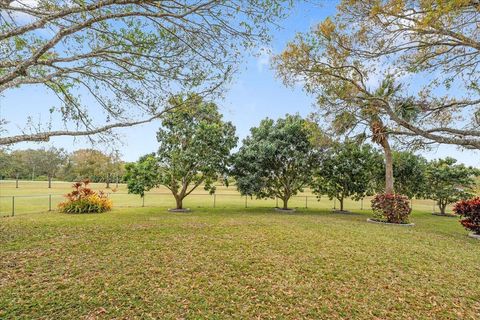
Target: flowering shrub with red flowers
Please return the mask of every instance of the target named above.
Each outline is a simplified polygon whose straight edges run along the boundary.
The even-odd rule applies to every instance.
[[[400,194],[378,194],[374,196],[371,202],[375,220],[391,223],[405,224],[409,222],[408,218],[411,212],[410,203],[408,197]]]
[[[480,196],[472,199],[467,200],[463,200],[456,203],[453,209],[454,212],[462,217],[460,222],[467,230],[471,230],[476,234],[480,234]]]
[[[105,193],[101,192],[96,192],[91,189],[88,186],[90,182],[89,179],[81,182],[76,182],[73,186],[74,190],[66,195],[67,200],[59,204],[58,206],[61,212],[68,213],[99,213],[111,210],[112,206],[112,202]]]

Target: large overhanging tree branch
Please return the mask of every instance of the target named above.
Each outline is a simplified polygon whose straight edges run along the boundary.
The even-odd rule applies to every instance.
[[[387,74],[395,83],[396,92],[392,94],[396,103],[381,106],[388,117],[401,127],[394,133],[420,137],[427,141],[457,145],[467,148],[480,149],[480,74],[478,70],[480,63],[480,14],[478,1],[406,1],[384,0],[351,1],[344,0],[339,7],[339,12],[335,18],[325,20],[311,33],[323,35],[332,50],[339,52],[353,64],[379,66],[370,73]],[[416,83],[415,89],[410,83]]]
[[[140,124],[158,117],[165,111],[166,101],[180,91],[194,91],[204,96],[221,94],[223,84],[229,80],[244,50],[268,40],[268,29],[275,20],[284,14],[286,0],[265,1],[249,0],[142,1],[136,0],[65,1],[55,0],[1,0],[0,8],[0,96],[27,85],[33,85],[53,93],[58,99],[59,105],[49,111],[65,125],[59,130],[51,129],[48,125],[27,127],[23,133],[1,138],[0,145],[15,143],[23,141],[44,141],[53,136],[62,135],[71,135],[75,136],[109,132],[114,128]],[[0,123],[4,125],[9,119],[1,119]],[[2,103],[1,108],[11,107]]]
[[[171,110],[167,109],[147,119],[136,121],[131,121],[119,122],[111,124],[96,128],[92,128],[88,130],[78,131],[60,130],[36,133],[16,135],[17,136],[0,137],[0,145],[9,145],[14,144],[20,142],[48,142],[52,137],[63,136],[71,136],[75,137],[95,135],[95,134],[104,133],[116,128],[129,127],[146,123],[150,122],[160,117],[166,112]]]

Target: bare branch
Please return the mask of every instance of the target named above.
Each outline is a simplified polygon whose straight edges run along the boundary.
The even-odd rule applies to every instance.
[[[0,145],[9,145],[21,142],[48,142],[52,137],[65,136],[71,136],[75,137],[82,136],[90,136],[107,132],[113,129],[119,128],[130,127],[147,123],[160,118],[164,113],[170,111],[170,109],[167,109],[147,119],[135,121],[120,122],[86,130],[82,131],[73,131],[63,130],[42,132],[30,134],[25,134],[8,137],[4,137],[0,138]]]

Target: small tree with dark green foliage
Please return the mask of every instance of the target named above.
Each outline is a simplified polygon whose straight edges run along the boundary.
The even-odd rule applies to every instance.
[[[288,210],[288,202],[290,198],[303,190],[311,181],[313,169],[318,165],[319,153],[318,149],[313,146],[312,136],[313,132],[311,127],[313,124],[297,115],[288,115],[283,119],[274,120],[270,119],[262,120],[259,126],[251,129],[251,135],[244,140],[242,146],[234,158],[233,175],[236,179],[238,189],[242,195],[255,196],[259,198],[280,198],[283,202],[283,209]]]
[[[425,198],[427,186],[426,183],[426,174],[428,162],[425,158],[408,151],[393,151],[392,155],[393,163],[394,191],[395,189],[397,195],[406,195],[409,199],[409,204],[411,204],[411,198]],[[382,193],[384,189],[384,176],[380,171],[377,176],[376,191]]]
[[[152,189],[158,185],[158,178],[160,174],[160,167],[157,159],[155,153],[151,153],[143,156],[135,163],[126,163],[125,168],[126,172],[123,179],[127,182],[127,187],[129,192],[135,194],[139,194],[142,198],[145,194],[145,191]]]
[[[169,102],[176,107],[162,118],[162,128],[158,131],[157,136],[160,146],[157,153],[144,156],[137,163],[128,165],[126,178],[129,192],[143,196],[145,192],[155,187],[162,185],[168,188],[176,199],[176,209],[183,209],[183,200],[198,187],[203,184],[205,189],[213,193],[215,189],[214,183],[220,174],[226,172],[230,156],[231,149],[235,147],[237,140],[235,133],[235,127],[229,122],[224,122],[215,104],[203,101],[199,95],[190,95],[186,97],[178,96]]]
[[[427,196],[437,202],[441,214],[444,215],[446,210],[447,205],[457,201],[470,198],[474,196],[474,192],[473,191],[476,185],[476,177],[480,175],[480,170],[460,164],[456,164],[457,160],[452,158],[446,157],[448,158],[431,161],[428,166],[426,175],[427,179]]]
[[[340,210],[344,211],[344,202],[345,198],[351,198],[358,201],[368,195],[372,195],[374,191],[374,180],[378,172],[382,172],[383,162],[383,157],[369,145],[360,145],[354,142],[347,142],[342,144],[337,144],[330,150],[324,154],[320,167],[315,170],[314,181],[312,185],[315,193],[319,196],[326,195],[331,199],[336,198],[340,204]]]
[[[419,198],[425,196],[426,185],[426,181],[427,159],[409,152],[404,151],[404,152],[397,151],[393,153],[393,164],[394,186],[396,192],[408,196],[410,199],[414,197]]]

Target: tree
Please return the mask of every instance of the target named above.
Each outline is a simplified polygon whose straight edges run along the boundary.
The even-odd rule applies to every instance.
[[[394,183],[395,189],[398,193],[408,196],[410,199],[414,197],[420,198],[424,196],[427,185],[426,184],[426,178],[427,160],[422,157],[406,151],[401,152],[397,151],[393,153],[393,170],[395,185]]]
[[[63,148],[57,149],[53,147],[49,149],[40,149],[37,159],[38,173],[46,175],[48,180],[48,188],[51,188],[51,179],[55,177],[65,164],[66,163],[67,155],[66,151]]]
[[[65,178],[70,181],[79,181],[87,179],[93,182],[97,182],[104,181],[109,171],[107,171],[111,166],[112,158],[108,155],[98,150],[92,149],[79,149],[72,153],[69,158],[64,173]]]
[[[156,158],[155,153],[151,153],[143,156],[135,163],[133,162],[125,164],[125,174],[124,179],[127,183],[128,191],[134,194],[138,194],[144,198],[145,192],[157,186],[160,174],[160,167]]]
[[[105,172],[104,177],[106,184],[106,189],[110,188],[110,184],[113,180],[114,177],[117,182],[118,182],[119,176],[123,176],[124,174],[124,164],[122,160],[121,159],[120,154],[118,150],[115,150],[108,155],[110,160],[106,163],[105,168]]]
[[[300,36],[296,44],[285,51],[290,55],[300,53],[305,71],[311,74],[308,78],[330,78],[335,86],[344,86],[345,92],[341,99],[348,101],[358,100],[361,105],[368,100],[374,102],[377,113],[394,122],[398,127],[388,126],[396,134],[408,137],[421,138],[421,143],[436,143],[454,144],[467,148],[480,149],[480,93],[478,68],[480,63],[480,14],[478,10],[478,1],[421,1],[373,0],[359,1],[343,0],[338,8],[338,14],[333,18],[328,18],[321,23],[307,36]],[[373,93],[378,78],[393,81],[390,99],[378,99]],[[315,42],[329,58],[317,60],[322,55],[312,54],[317,50]]]
[[[4,149],[0,149],[0,180],[5,178],[8,177],[12,177],[15,173],[13,170],[13,166],[12,159],[11,155],[5,150]]]
[[[450,158],[446,158],[432,161],[428,164],[427,173],[427,194],[429,198],[436,201],[442,215],[445,215],[447,205],[463,199],[467,199],[475,195],[473,193],[476,183],[475,177],[480,176],[480,170],[460,164],[456,164],[457,160]]]
[[[275,57],[274,62],[279,77],[288,85],[302,83],[306,91],[317,96],[319,119],[326,123],[330,123],[330,130],[333,135],[343,135],[362,142],[368,137],[382,148],[385,158],[385,193],[394,194],[393,157],[391,142],[392,137],[388,119],[379,106],[381,101],[390,101],[395,90],[392,79],[388,78],[381,82],[373,91],[365,84],[367,67],[350,60],[341,48],[337,48],[331,37],[331,27],[328,21],[317,29],[319,30],[306,35],[298,35],[296,40],[288,44],[283,53]]]
[[[23,179],[29,179],[34,180],[39,173],[38,166],[40,162],[39,159],[40,158],[38,150],[32,149],[28,149],[24,150],[16,150],[12,151],[10,155],[12,159],[12,171],[14,171],[16,176]]]
[[[67,154],[64,149],[52,147],[48,149],[44,148],[34,149],[16,150],[9,153],[5,153],[4,156],[9,160],[4,164],[5,170],[9,172],[9,176],[17,178],[27,179],[31,178],[33,181],[36,177],[43,176],[49,180],[49,187],[51,187],[51,178],[55,178],[62,169],[66,162]]]
[[[313,133],[308,122],[297,115],[288,115],[283,119],[273,120],[268,118],[261,121],[259,126],[251,129],[251,135],[244,140],[242,146],[234,158],[234,163],[232,173],[237,182],[237,187],[242,195],[255,196],[259,198],[270,198],[279,197],[283,202],[283,209],[287,211],[289,199],[295,195],[311,182],[312,172],[319,162],[319,150],[314,147],[312,141]]]
[[[236,65],[246,50],[268,40],[268,29],[276,19],[284,15],[290,1],[280,0],[253,0],[145,1],[131,0],[71,1],[45,0],[39,1],[7,0],[0,2],[1,23],[0,34],[0,94],[28,85],[34,85],[56,96],[59,104],[48,110],[64,122],[61,129],[50,128],[51,124],[46,125],[33,123],[21,134],[0,137],[0,145],[14,144],[23,141],[47,141],[56,135],[83,136],[109,132],[114,128],[131,126],[154,120],[167,111],[168,99],[179,90],[190,90],[206,95],[219,93],[225,82],[229,80]],[[6,123],[8,119],[0,119],[0,127]]]
[[[315,170],[314,179],[312,184],[314,192],[320,196],[326,194],[330,199],[337,198],[340,204],[340,210],[344,212],[344,198],[351,198],[357,201],[369,195],[372,195],[374,190],[374,179],[383,166],[383,157],[369,145],[360,145],[355,142],[348,141],[341,144],[337,144],[330,150],[325,153],[322,157],[321,165]]]
[[[177,96],[170,100],[170,104],[175,107],[172,112],[165,115],[162,119],[162,126],[156,135],[160,145],[158,153],[144,156],[135,164],[129,164],[126,168],[126,174],[129,192],[144,196],[144,192],[161,185],[167,187],[172,193],[176,201],[176,209],[183,209],[183,200],[198,187],[203,184],[205,189],[213,193],[215,189],[214,183],[217,179],[219,174],[225,173],[229,162],[231,149],[236,146],[237,140],[235,133],[235,127],[229,122],[223,121],[216,105],[212,102],[207,102],[194,93],[187,96]]]

